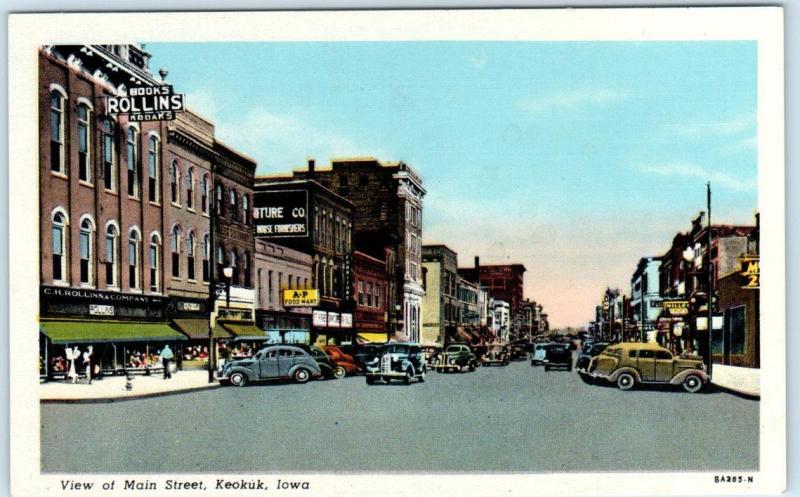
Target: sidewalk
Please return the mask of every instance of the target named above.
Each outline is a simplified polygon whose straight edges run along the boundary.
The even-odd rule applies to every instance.
[[[154,374],[149,376],[135,375],[131,381],[133,388],[129,391],[125,388],[127,381],[126,376],[105,377],[99,380],[94,380],[90,386],[84,378],[80,383],[75,384],[62,380],[47,382],[39,385],[41,402],[77,403],[86,402],[109,402],[167,395],[216,388],[220,386],[219,382],[208,383],[208,372],[203,369],[174,372],[171,379],[165,380],[162,374]]]

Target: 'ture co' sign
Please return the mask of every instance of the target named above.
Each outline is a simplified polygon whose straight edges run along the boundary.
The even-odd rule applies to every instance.
[[[253,210],[253,219],[256,226],[256,236],[262,236],[270,238],[300,237],[308,237],[308,195],[306,190],[276,190],[257,192],[254,195],[256,206]]]

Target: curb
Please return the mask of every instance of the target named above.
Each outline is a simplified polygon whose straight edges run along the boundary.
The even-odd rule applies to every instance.
[[[110,403],[159,397],[175,395],[219,388],[221,384],[215,382],[214,384],[205,385],[201,386],[182,389],[148,393],[137,394],[124,396],[112,397],[84,398],[64,398],[60,399],[56,398],[40,399],[40,404],[80,404],[103,403]]]
[[[749,400],[760,401],[760,393],[758,395],[736,390],[728,387],[722,386],[711,381],[709,385],[716,390],[722,392],[738,397]]]

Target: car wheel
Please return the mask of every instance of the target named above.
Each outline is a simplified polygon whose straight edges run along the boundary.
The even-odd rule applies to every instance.
[[[550,367],[549,365],[545,365],[544,368],[545,371],[548,372],[550,371]]]
[[[685,390],[690,393],[695,393],[701,390],[703,386],[703,381],[699,376],[694,374],[689,374],[684,380],[682,384]]]
[[[475,371],[476,367],[475,363],[470,363],[468,367],[469,371],[471,372]]]
[[[342,366],[337,366],[333,371],[333,377],[337,379],[341,379],[345,377],[346,375],[346,369]]]
[[[635,379],[633,375],[629,373],[622,373],[617,379],[617,385],[620,390],[626,390],[624,391],[631,390],[635,385]]]
[[[419,376],[418,381],[421,383],[425,382],[425,374],[423,371],[423,374]]]
[[[567,368],[569,373],[570,371],[571,373],[572,369],[573,369],[571,364],[569,364]]]
[[[366,376],[366,383],[369,385],[373,385],[375,382],[375,380],[373,376]]]
[[[245,374],[238,372],[234,372],[230,377],[230,383],[235,386],[239,387],[243,387],[247,384],[248,380],[247,376]]]
[[[298,383],[306,383],[310,378],[310,374],[308,370],[304,368],[300,368],[295,371],[293,376],[295,381]]]
[[[405,373],[404,382],[406,385],[410,384],[413,377],[414,376],[413,369],[409,367],[406,371]]]

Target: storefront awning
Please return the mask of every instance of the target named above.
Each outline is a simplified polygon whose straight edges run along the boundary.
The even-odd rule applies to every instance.
[[[358,333],[357,337],[363,341],[371,343],[383,343],[387,341],[387,335],[384,333],[372,333],[367,332],[363,333]]]
[[[220,322],[219,324],[228,332],[233,335],[238,340],[264,340],[269,338],[269,335],[265,331],[258,328],[251,322],[242,323]]]
[[[173,322],[178,329],[189,337],[189,339],[208,339],[208,331],[209,321],[204,319],[173,319]],[[230,338],[231,334],[219,326],[215,326],[213,333],[214,338]]]
[[[40,329],[54,344],[98,343],[109,342],[140,342],[163,341],[177,341],[186,340],[185,336],[173,329],[165,323],[108,322],[86,321],[41,321]]]

